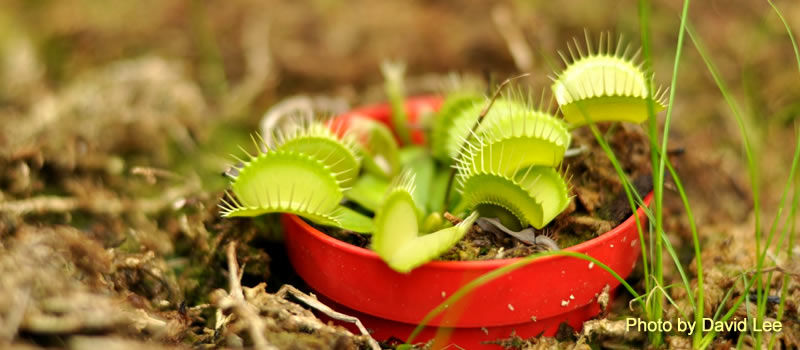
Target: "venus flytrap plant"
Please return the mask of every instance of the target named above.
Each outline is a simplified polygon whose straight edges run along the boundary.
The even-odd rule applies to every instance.
[[[276,146],[269,147],[259,136],[260,142],[253,139],[256,151],[254,155],[246,152],[248,160],[238,159],[241,164],[236,175],[228,174],[232,179],[232,196],[228,191],[220,206],[223,217],[254,216],[278,212],[291,213],[304,217],[318,224],[335,226],[358,232],[372,232],[372,219],[340,205],[347,184],[353,183],[359,168],[359,162],[355,155],[350,141],[343,141],[323,125],[318,123],[307,123],[304,127],[300,127],[288,134],[279,134]]]
[[[505,117],[501,114],[480,124],[469,140],[464,140],[455,165],[457,186],[463,200],[455,210],[457,214],[467,209],[477,209],[483,217],[499,219],[504,226],[516,230],[531,226],[541,229],[566,207],[569,201],[567,186],[561,175],[552,168],[559,165],[571,140],[571,136],[562,122],[546,112],[527,107],[522,112],[508,111]],[[521,108],[518,104],[511,109]]]
[[[555,167],[560,164],[571,141],[571,136],[563,122],[550,114],[527,107],[524,111],[508,113],[506,117],[488,119],[480,125],[469,141],[464,140],[457,161],[457,170],[466,167],[484,165],[497,170],[501,175],[508,176],[513,175],[520,169],[534,165],[550,167]],[[536,150],[529,152],[521,152],[517,150]]]
[[[521,169],[511,176],[503,175],[490,168],[475,168],[463,170],[461,174],[464,178],[462,191],[463,199],[461,208],[476,209],[483,217],[496,218],[506,227],[518,231],[526,227],[531,226],[540,229],[544,227],[566,208],[569,202],[567,186],[561,175],[552,168],[533,166]]]
[[[569,60],[563,53],[559,53],[567,68],[557,75],[552,86],[553,93],[567,122],[574,127],[590,124],[589,115],[592,122],[621,121],[640,123],[646,120],[648,115],[647,106],[650,98],[648,80],[652,80],[652,75],[645,73],[641,63],[637,63],[639,51],[631,56],[629,43],[623,50],[623,36],[613,45],[610,33],[604,37],[601,33],[597,52],[593,50],[590,38],[586,37],[586,55],[578,42],[574,39],[574,51],[572,45],[568,44]],[[656,108],[656,112],[666,107],[665,96],[667,91],[658,89],[653,95]]]
[[[410,171],[406,171],[394,181],[388,192],[382,205],[376,214],[375,221],[375,231],[373,235],[372,248],[390,267],[399,272],[406,273],[416,267],[437,257],[446,251],[465,235],[471,228],[478,216],[478,212],[473,212],[458,224],[452,227],[442,229],[432,233],[420,235],[419,223],[421,219],[419,215],[420,211],[414,200],[415,184],[415,177]]]
[[[586,54],[578,45],[570,47],[571,61],[562,55],[568,67],[554,79],[552,88],[566,121],[534,105],[520,94],[495,95],[488,101],[468,89],[448,96],[434,121],[429,137],[431,148],[396,144],[390,130],[378,122],[362,118],[351,118],[346,121],[347,137],[335,131],[332,137],[319,137],[325,127],[292,129],[313,142],[303,143],[290,137],[265,152],[284,152],[306,156],[319,163],[336,186],[331,191],[313,190],[318,195],[331,195],[334,200],[326,203],[324,213],[304,211],[302,205],[267,206],[268,210],[239,212],[242,216],[281,211],[300,215],[319,224],[354,230],[352,221],[341,220],[342,215],[359,218],[372,236],[371,248],[395,271],[406,273],[446,252],[468,232],[479,217],[513,232],[545,228],[569,203],[569,183],[559,169],[571,141],[570,129],[588,125],[620,178],[632,209],[643,205],[642,197],[634,188],[594,122],[643,122],[665,107],[665,92],[652,93],[653,78],[619,41],[614,46],[608,35],[595,52],[587,38]],[[650,306],[660,302],[664,287],[655,270],[649,267],[644,232],[635,214],[645,270],[646,297],[640,297],[614,271],[609,271],[634,294],[651,320],[662,318],[660,308]],[[391,120],[399,134],[409,128],[397,116],[405,107],[398,96],[404,96],[398,76],[388,76],[387,88],[394,112]],[[252,201],[253,195],[239,195],[247,187],[259,193],[265,192],[259,187],[272,180],[253,180],[245,175],[242,187],[234,185],[233,205],[227,205],[226,215],[241,207],[263,207],[263,203],[241,205],[240,196]],[[688,203],[680,181],[660,148],[651,140],[658,161],[672,173],[688,212]],[[657,228],[650,242],[658,242],[656,259],[663,243],[674,262],[679,260],[662,229]],[[332,160],[322,150],[344,146],[350,153]],[[493,271],[490,278],[476,280],[465,288],[475,288],[514,268]],[[450,228],[439,213],[449,211],[463,220]],[[555,250],[538,256],[561,255],[597,261],[580,254]],[[690,292],[689,300],[697,318],[698,305],[703,303],[702,292],[696,301]],[[685,288],[690,289],[686,273],[677,265]],[[459,291],[447,300],[452,304],[467,293]],[[270,173],[262,165],[261,177],[270,178],[281,172]],[[657,222],[659,216],[644,208],[650,222]],[[366,216],[346,208],[358,204]],[[447,201],[453,182],[458,195]],[[289,180],[278,178],[286,187],[297,186]],[[532,257],[513,267],[517,268],[534,261]],[[661,176],[654,184],[659,190],[664,180]],[[348,176],[359,166],[363,171],[355,170],[356,178]],[[691,224],[697,249],[696,228]],[[369,221],[369,213],[375,213],[375,220]],[[327,219],[335,211],[337,220]],[[443,309],[438,307],[426,318]]]
[[[277,133],[273,147],[257,143],[258,155],[250,155],[234,178],[233,194],[223,203],[223,216],[252,216],[275,212],[298,214],[316,223],[361,232],[373,233],[373,249],[395,270],[406,272],[436,257],[454,245],[472,226],[479,214],[489,218],[498,218],[505,226],[520,229],[531,226],[543,228],[568,205],[569,200],[567,184],[557,169],[571,140],[566,124],[549,113],[530,107],[517,96],[506,96],[495,105],[482,125],[475,128],[476,114],[484,107],[472,101],[467,108],[448,108],[443,111],[456,116],[441,115],[438,120],[453,121],[449,125],[460,133],[458,138],[448,137],[443,149],[449,154],[457,150],[446,164],[456,164],[461,200],[456,213],[464,218],[461,224],[447,228],[439,214],[431,211],[441,200],[441,192],[430,190],[434,183],[441,185],[445,177],[436,174],[437,167],[428,150],[417,146],[400,148],[388,136],[389,130],[377,122],[356,118],[349,120],[346,134],[329,130],[335,122],[326,124],[315,122],[287,126],[288,132]],[[375,213],[375,226],[368,218],[340,204],[345,198]],[[386,179],[401,168],[406,170],[390,185]],[[361,164],[365,164],[363,176],[359,176]],[[388,189],[388,196],[379,196]]]
[[[433,155],[443,162],[451,161],[450,147],[448,141],[453,128],[457,120],[462,114],[467,115],[477,106],[482,104],[483,99],[477,92],[469,91],[459,91],[449,94],[443,103],[433,122],[432,129],[432,134],[431,147]]]
[[[388,180],[372,174],[370,173],[364,173],[354,184],[350,191],[345,192],[345,197],[363,207],[373,212],[377,211],[378,208],[383,200],[384,194],[387,190],[390,184]]]
[[[568,183],[559,168],[571,141],[569,129],[591,122],[586,112],[580,121],[570,111],[571,125],[538,106],[519,92],[495,96],[487,103],[477,94],[468,90],[448,96],[431,127],[431,149],[407,145],[400,148],[387,128],[378,122],[356,117],[344,121],[347,132],[330,131],[330,127],[341,128],[343,123],[309,123],[288,126],[287,132],[277,134],[275,145],[256,144],[260,153],[245,161],[233,183],[233,194],[223,204],[224,216],[250,216],[276,212],[297,214],[319,224],[372,234],[372,249],[396,271],[406,272],[442,254],[468,232],[477,218],[497,219],[504,227],[516,231],[531,227],[542,229],[567,207],[570,200]],[[567,110],[582,111],[588,106],[589,112],[602,111],[604,121],[641,120],[643,95],[641,81],[648,79],[624,53],[613,55],[601,48],[598,54],[579,58],[556,81],[554,89]],[[385,66],[386,86],[392,105],[394,128],[405,142],[408,127],[397,115],[404,115],[401,73],[390,66]],[[452,182],[447,167],[437,166],[436,162],[453,168],[458,195],[449,208],[439,205],[448,195]],[[450,210],[463,220],[453,227],[446,227],[438,210]],[[375,215],[375,220],[346,207],[348,201]]]
[[[450,164],[457,159],[462,148],[472,134],[473,128],[480,118],[481,112],[484,108],[484,99],[476,95],[472,96],[455,95],[448,98],[433,124],[432,141],[433,154],[442,162]],[[526,111],[526,107],[517,101],[510,99],[501,98],[494,101],[492,107],[483,118],[483,123],[496,119],[503,119],[503,117]]]
[[[479,217],[496,218],[508,228],[544,227],[569,204],[569,185],[558,169],[570,143],[569,130],[588,125],[619,176],[632,210],[644,204],[595,123],[621,121],[637,123],[648,121],[654,173],[655,209],[645,211],[651,223],[649,255],[638,215],[634,215],[637,221],[645,276],[645,293],[640,295],[608,266],[591,257],[567,251],[552,251],[536,254],[471,281],[425,317],[409,340],[431,319],[471,291],[542,256],[567,256],[591,261],[609,272],[635,296],[650,320],[663,319],[662,299],[675,303],[664,291],[661,258],[663,244],[678,269],[696,320],[702,319],[704,301],[699,239],[685,191],[666,154],[667,136],[689,1],[684,4],[670,90],[653,90],[653,77],[650,71],[648,4],[643,0],[640,7],[645,65],[620,40],[612,43],[611,36],[601,37],[596,52],[587,37],[585,51],[577,42],[568,48],[570,59],[561,55],[567,67],[555,76],[552,88],[564,120],[535,109],[516,96],[507,96],[488,102],[479,94],[468,90],[449,95],[433,123],[430,149],[400,148],[387,127],[372,120],[355,118],[348,128],[353,139],[325,133],[325,124],[297,129],[272,147],[257,144],[258,153],[243,161],[233,182],[233,194],[223,201],[223,216],[253,216],[276,211],[298,214],[318,224],[372,233],[372,249],[394,270],[406,273],[443,253],[466,234]],[[687,277],[662,227],[661,206],[665,169],[671,173],[690,220],[698,271],[698,287],[693,294]],[[765,318],[769,285],[763,286],[762,273],[776,223],[770,230],[765,242],[761,242],[757,171],[740,113],[700,43],[694,42],[734,113],[742,132],[754,192],[756,217],[757,267],[754,276],[741,275],[745,291],[757,285],[757,319]],[[410,138],[403,104],[402,69],[384,69],[395,130],[407,147]],[[790,257],[794,233],[793,221],[798,199],[797,190],[778,247],[788,241]],[[714,319],[729,320],[748,296],[745,292],[726,313],[722,306],[715,310]],[[693,346],[700,349],[710,346],[717,332],[694,333]],[[446,229],[438,212],[451,211],[464,220]],[[453,167],[459,196],[450,203],[447,199],[452,178],[443,166]],[[667,118],[660,146],[655,113],[667,108]],[[791,173],[779,205],[782,210],[800,152],[796,151]],[[374,220],[346,207],[348,201],[375,215]],[[662,335],[652,335],[651,344],[659,346]],[[720,304],[725,306],[734,289],[730,290]],[[757,345],[761,343],[761,334],[756,334]],[[783,317],[781,303],[778,318]],[[689,27],[693,42],[697,40]],[[667,105],[666,92],[671,94]]]

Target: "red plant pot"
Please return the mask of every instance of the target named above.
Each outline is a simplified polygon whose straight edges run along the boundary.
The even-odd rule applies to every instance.
[[[404,341],[425,315],[466,283],[497,268],[517,262],[519,258],[482,261],[436,261],[427,263],[404,275],[391,269],[372,251],[337,240],[313,228],[297,216],[286,214],[282,218],[289,258],[298,274],[336,310],[358,317],[378,340],[399,339]],[[607,285],[613,290],[620,283],[604,270],[585,260],[569,257],[552,256],[539,259],[524,267],[513,271],[478,288],[434,319],[415,340],[422,342],[436,338],[435,349],[454,344],[466,349],[501,349],[496,345],[486,345],[481,342],[507,338],[514,332],[519,336],[554,335],[562,321],[579,330],[583,323],[601,312],[596,298]],[[630,274],[640,255],[640,245],[635,220],[632,215],[623,223],[599,237],[565,249],[589,255],[606,264],[624,278]],[[391,125],[389,105],[383,104],[357,109],[338,118],[346,124],[350,118],[365,116]],[[406,107],[412,125],[423,110],[437,110],[443,101],[440,97],[409,98]],[[413,135],[415,142],[423,142],[422,133]],[[643,224],[646,217],[640,208],[637,213]],[[650,195],[644,201],[649,203]]]

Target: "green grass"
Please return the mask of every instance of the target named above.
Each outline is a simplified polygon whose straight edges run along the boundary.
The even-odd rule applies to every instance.
[[[642,51],[644,55],[644,71],[648,74],[652,73],[652,55],[650,45],[650,29],[649,25],[650,13],[650,0],[639,0],[639,16]],[[656,234],[661,233],[663,226],[663,176],[657,172],[653,178],[653,186],[654,200],[652,204],[655,215],[654,225]],[[659,286],[664,285],[663,274],[663,248],[661,239],[650,240],[653,246],[649,247],[653,253],[652,260],[652,274],[655,285]],[[653,102],[653,86],[652,79],[647,79],[648,97],[647,109],[648,115],[648,135],[651,142],[658,139],[658,125]],[[653,320],[662,318],[663,312],[663,301],[662,290],[650,287],[648,291],[654,295],[654,301],[646,311],[649,319]],[[649,332],[648,336],[652,345],[659,346],[663,341],[663,335],[659,332]],[[655,167],[663,157],[663,153],[659,156],[659,150],[651,146],[651,164]]]
[[[794,182],[794,193],[789,216],[787,217],[787,221],[784,225],[784,237],[786,237],[787,245],[786,255],[789,260],[793,254],[794,240],[796,232],[795,229],[795,221],[798,202],[800,199],[800,186],[797,185],[796,177],[790,176],[785,189],[790,185],[790,182]],[[770,0],[768,2],[783,24],[788,35],[794,52],[799,73],[800,71],[800,50],[790,27],[779,8]],[[784,315],[788,293],[789,275],[784,273],[782,281],[782,285],[779,304],[776,317],[777,321],[781,321]],[[796,147],[793,163],[793,172],[797,156],[800,151]],[[775,344],[775,338],[773,337],[769,343],[770,350]],[[779,254],[783,240],[777,244],[776,250]],[[798,136],[797,147],[800,148],[800,136]],[[767,280],[771,282],[771,272]],[[766,296],[763,302],[766,305]],[[794,132],[798,133],[797,128]],[[790,227],[787,232],[787,226]]]
[[[755,219],[754,233],[756,242],[756,267],[753,277],[749,280],[744,275],[745,285],[744,292],[729,311],[722,319],[722,322],[730,318],[741,303],[745,301],[752,285],[755,281],[757,300],[755,314],[756,322],[760,324],[765,319],[767,311],[767,299],[769,294],[772,272],[767,273],[766,282],[762,275],[764,271],[767,253],[770,247],[779,222],[783,214],[789,190],[795,182],[795,176],[798,163],[800,159],[800,133],[796,133],[797,137],[792,163],[787,180],[783,188],[777,210],[765,242],[763,242],[760,220],[760,204],[758,172],[758,165],[753,156],[751,143],[747,133],[747,128],[739,106],[733,98],[728,87],[722,79],[705,46],[697,34],[690,26],[689,33],[693,42],[735,118],[741,134],[745,151],[753,194],[753,204]],[[798,197],[794,195],[789,214],[786,218],[787,222],[784,226],[784,236],[788,242],[793,242],[794,234],[794,228],[787,230],[787,226],[793,226]],[[792,43],[799,69],[800,71],[800,53],[791,30],[777,7],[770,1],[771,5],[783,23]],[[704,337],[700,347],[704,348],[710,345],[716,334],[712,331]],[[757,332],[752,334],[755,341],[755,348],[760,348],[763,342],[763,333]],[[776,245],[776,251],[780,251],[783,239]],[[774,337],[770,342],[770,349],[774,344]],[[792,256],[791,247],[786,256]],[[781,317],[783,313],[782,309],[778,312]]]
[[[671,167],[670,168],[675,182],[686,211],[691,230],[695,255],[697,275],[697,288],[694,306],[695,324],[701,324],[704,311],[704,292],[703,267],[702,263],[700,241],[692,211],[682,184],[679,178]],[[685,0],[683,6],[681,16],[679,32],[676,49],[670,86],[668,105],[666,111],[661,147],[658,149],[663,152],[668,149],[668,139],[675,96],[677,89],[678,74],[686,29],[690,0]],[[666,162],[666,157],[662,154],[659,158],[659,162],[654,181],[659,184],[664,184],[664,173]],[[699,330],[693,334],[693,344],[698,344],[702,337],[702,332]],[[660,208],[662,198],[657,198],[656,200]],[[660,217],[662,213],[660,210],[657,214]],[[659,218],[658,222],[663,222]]]
[[[788,219],[790,228],[788,232],[786,232],[787,240],[787,246],[786,257],[792,257],[794,244],[795,232],[795,221],[798,202],[800,199],[800,185],[799,187],[795,181],[794,192],[790,214]],[[780,300],[777,312],[776,313],[776,320],[780,322],[783,318],[786,306],[786,301],[788,296],[789,274],[784,273],[782,281],[782,286],[780,296]],[[770,340],[769,349],[773,348],[775,339],[774,337]]]

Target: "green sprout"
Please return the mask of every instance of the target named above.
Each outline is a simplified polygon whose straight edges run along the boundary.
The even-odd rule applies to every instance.
[[[345,132],[329,130],[336,123],[304,122],[286,125],[287,132],[277,132],[275,146],[255,142],[259,153],[237,167],[238,175],[233,176],[232,191],[222,205],[224,216],[251,216],[279,212],[295,214],[318,224],[372,235],[371,248],[395,271],[406,273],[446,252],[470,231],[478,218],[495,219],[506,228],[516,231],[532,227],[542,230],[568,206],[571,199],[569,181],[565,179],[561,164],[571,141],[570,129],[595,122],[612,121],[642,122],[647,119],[649,78],[626,49],[620,54],[620,44],[612,54],[610,42],[594,53],[587,41],[587,56],[576,46],[579,54],[555,80],[553,92],[564,116],[563,120],[518,91],[486,99],[472,89],[464,89],[448,95],[432,122],[427,147],[409,144],[401,66],[387,65],[383,67],[392,114],[391,121],[402,142],[398,142],[386,125],[372,119],[357,117],[348,120]],[[663,108],[663,93],[657,93],[654,102],[657,109]],[[455,224],[442,218],[445,211],[457,217]]]

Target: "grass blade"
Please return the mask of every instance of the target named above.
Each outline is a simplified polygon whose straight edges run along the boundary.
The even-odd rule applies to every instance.
[[[730,93],[728,87],[722,79],[717,68],[711,60],[711,56],[707,50],[691,24],[687,24],[687,31],[694,45],[704,62],[708,70],[726,102],[734,115],[741,135],[746,157],[752,192],[753,192],[753,207],[755,218],[755,223],[754,227],[756,244],[756,257],[758,261],[761,250],[760,191],[759,192],[758,169],[753,154],[751,143],[747,131],[747,127],[740,108]],[[759,269],[755,275],[758,299],[761,300],[763,289],[763,282],[761,278]],[[757,347],[760,347],[760,332],[756,338]],[[761,318],[757,316],[756,322],[761,322]]]

